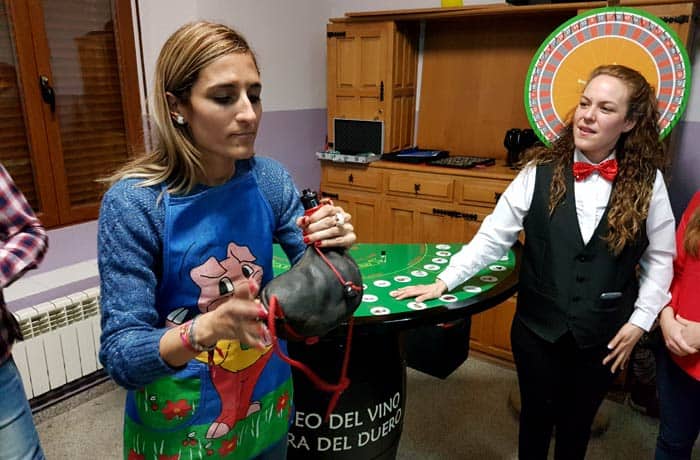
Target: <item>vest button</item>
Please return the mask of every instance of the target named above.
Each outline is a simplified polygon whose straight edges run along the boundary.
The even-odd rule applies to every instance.
[[[586,262],[590,260],[591,258],[590,256],[583,254],[581,254],[576,257],[576,259],[580,262]]]

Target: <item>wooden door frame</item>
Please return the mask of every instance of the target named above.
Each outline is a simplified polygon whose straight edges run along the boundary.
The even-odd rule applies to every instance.
[[[127,147],[127,155],[131,157],[143,149],[140,96],[132,13],[130,0],[111,0],[112,18],[114,25],[115,43],[117,54],[122,107]],[[97,218],[100,203],[76,206],[71,206],[66,172],[70,165],[65,164],[58,116],[51,112],[50,108],[39,99],[42,104],[39,112],[45,129],[48,152],[41,152],[50,165],[50,173],[53,180],[54,194],[57,207],[57,224],[66,225]],[[35,81],[38,81],[39,75],[46,75],[52,83],[53,77],[51,72],[50,51],[44,25],[43,7],[40,0],[26,0],[28,34],[33,38],[33,54],[35,58]],[[32,163],[36,168],[42,162]],[[42,175],[46,170],[42,165]],[[111,172],[105,170],[105,176]],[[12,3],[26,3],[17,1]]]
[[[45,226],[54,226],[59,224],[59,213],[56,190],[53,178],[53,171],[50,155],[50,146],[43,114],[45,104],[42,99],[39,89],[39,74],[31,26],[30,11],[26,2],[22,1],[5,0],[18,64],[17,72],[20,86],[26,131],[35,186],[39,199],[41,211],[37,210],[37,215]]]

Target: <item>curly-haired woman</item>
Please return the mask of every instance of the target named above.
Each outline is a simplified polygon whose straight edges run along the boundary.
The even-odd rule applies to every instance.
[[[659,311],[668,303],[674,252],[674,219],[661,171],[665,163],[665,152],[659,140],[657,102],[652,88],[639,72],[620,65],[597,67],[591,74],[576,107],[560,137],[551,146],[532,149],[524,160],[525,166],[510,185],[473,240],[451,259],[450,264],[433,284],[406,287],[397,291],[396,298],[416,297],[417,302],[436,297],[464,282],[488,264],[501,258],[524,229],[525,237],[517,308],[511,328],[511,342],[518,375],[522,407],[520,416],[519,455],[521,459],[547,459],[551,434],[555,428],[555,459],[584,459],[592,421],[618,371],[624,367],[636,342],[652,325]]]

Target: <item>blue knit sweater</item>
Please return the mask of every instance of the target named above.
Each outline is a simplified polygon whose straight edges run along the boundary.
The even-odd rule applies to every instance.
[[[137,389],[161,377],[175,373],[179,369],[169,366],[159,355],[159,342],[166,331],[164,324],[155,307],[157,290],[162,271],[162,254],[165,211],[163,200],[158,200],[162,186],[138,187],[139,179],[125,179],[116,183],[108,190],[103,199],[98,224],[98,261],[101,289],[101,323],[102,327],[100,360],[111,377],[119,384],[129,389]],[[236,176],[252,171],[275,216],[276,222],[275,241],[279,242],[292,263],[298,261],[305,249],[301,232],[294,222],[303,212],[298,193],[289,174],[280,163],[268,158],[257,158],[236,163]]]

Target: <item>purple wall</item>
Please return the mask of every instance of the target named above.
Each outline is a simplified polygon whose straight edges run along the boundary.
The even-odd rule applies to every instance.
[[[42,263],[36,271],[30,272],[31,275],[41,272],[48,271],[92,259],[97,257],[96,241],[97,225],[97,220],[70,226],[48,231],[49,241],[49,248]]]
[[[310,188],[318,191],[321,174],[320,163],[315,156],[315,152],[322,150],[325,146],[327,127],[327,112],[325,108],[288,111],[264,112],[256,144],[256,152],[261,155],[271,157],[279,161],[286,166],[299,189]]]
[[[679,220],[682,213],[693,194],[700,189],[700,122],[681,122],[674,129],[679,130],[676,153],[670,173],[669,192],[670,197],[676,219]]]

